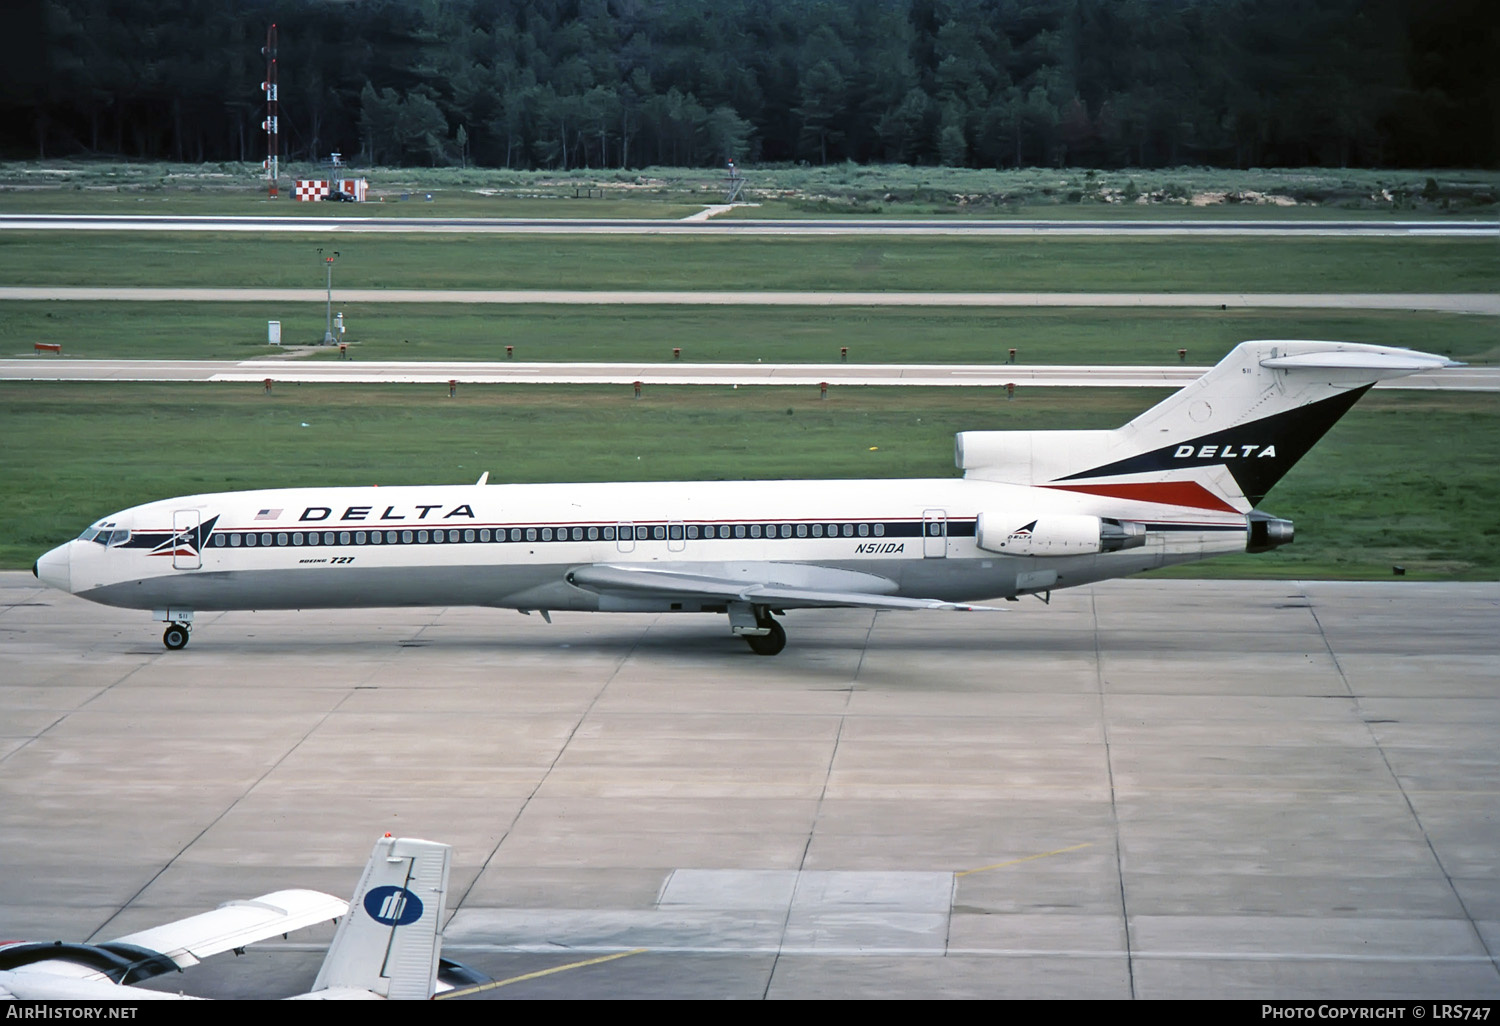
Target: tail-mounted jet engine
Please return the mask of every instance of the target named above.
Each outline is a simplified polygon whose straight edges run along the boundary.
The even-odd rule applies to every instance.
[[[981,512],[978,518],[977,545],[989,551],[1018,556],[1067,556],[1111,552],[1143,546],[1146,540],[1145,524],[1087,515],[1055,515],[1039,517],[1028,521],[1019,516]]]
[[[1294,521],[1278,518],[1258,510],[1253,510],[1247,515],[1248,529],[1246,551],[1252,553],[1268,551],[1283,545],[1292,543],[1294,539]]]

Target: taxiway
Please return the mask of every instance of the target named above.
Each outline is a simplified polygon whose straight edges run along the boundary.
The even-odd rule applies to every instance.
[[[892,219],[761,219],[717,216],[730,208],[719,207],[681,219],[383,217],[361,211],[357,214],[336,208],[320,214],[245,216],[106,215],[86,214],[0,214],[0,230],[55,231],[146,231],[352,233],[581,234],[842,235],[1091,236],[1500,237],[1500,223],[1477,220],[1397,220],[1235,219],[1205,218],[1200,220]]]
[[[556,614],[554,622],[481,609],[201,614],[188,649],[166,653],[149,618],[42,589],[28,574],[1,573],[0,587],[0,936],[99,938],[287,885],[345,892],[371,837],[385,830],[448,841],[457,847],[446,951],[504,983],[476,997],[1492,999],[1500,997],[1500,682],[1500,584],[1115,581],[982,615],[808,611],[787,617],[791,645],[773,661],[751,655],[710,616]],[[302,934],[163,979],[156,985],[212,996],[280,996],[306,987],[328,938]]]

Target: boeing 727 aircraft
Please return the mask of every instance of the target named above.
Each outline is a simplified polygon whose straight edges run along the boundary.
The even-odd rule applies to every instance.
[[[195,495],[153,502],[111,514],[37,560],[33,573],[46,584],[107,605],[154,611],[169,650],[184,647],[196,611],[469,605],[519,609],[721,613],[757,654],[778,654],[787,637],[775,614],[806,607],[969,610],[979,601],[1036,594],[1231,552],[1266,551],[1293,540],[1293,524],[1256,509],[1269,490],[1374,382],[1453,364],[1444,357],[1403,349],[1327,341],[1253,341],[1240,344],[1203,377],[1116,430],[958,433],[956,459],[962,479],[507,485],[390,487],[319,487]]]

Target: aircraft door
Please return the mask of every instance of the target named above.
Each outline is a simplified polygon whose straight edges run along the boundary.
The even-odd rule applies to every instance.
[[[197,510],[176,510],[173,514],[174,543],[173,548],[173,568],[185,570],[195,570],[201,568],[201,513]]]
[[[942,558],[947,556],[947,526],[945,510],[937,509],[924,510],[922,525],[924,558]]]
[[[680,521],[670,521],[668,525],[667,538],[669,552],[681,552],[685,550],[686,544],[686,536],[685,525]]]
[[[633,523],[627,522],[621,522],[616,525],[617,550],[622,553],[629,553],[633,551],[635,546],[635,528]]]

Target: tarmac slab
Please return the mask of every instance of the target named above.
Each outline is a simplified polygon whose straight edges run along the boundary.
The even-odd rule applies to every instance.
[[[1019,998],[1500,999],[1500,584],[1116,581],[978,614],[798,611],[786,617],[790,644],[778,658],[755,657],[715,616],[554,613],[553,621],[477,608],[199,614],[189,647],[168,653],[146,614],[98,606],[0,573],[0,892],[0,937],[97,941],[287,886],[349,894],[374,838],[385,831],[446,841],[456,846],[445,951],[500,982],[473,998]],[[277,997],[307,989],[332,931],[323,926],[147,984],[204,996]]]

